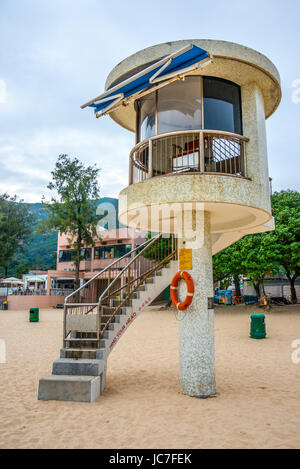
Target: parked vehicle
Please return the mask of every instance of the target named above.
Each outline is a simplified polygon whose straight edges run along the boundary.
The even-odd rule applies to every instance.
[[[258,303],[258,297],[254,295],[245,295],[243,296],[244,302],[247,305],[253,305]]]
[[[219,290],[218,294],[215,294],[214,297],[214,303],[219,304],[233,305],[233,300],[234,296],[233,293],[235,293],[231,290]]]

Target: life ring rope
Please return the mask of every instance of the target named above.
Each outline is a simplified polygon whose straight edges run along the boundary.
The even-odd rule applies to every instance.
[[[186,310],[188,306],[192,303],[194,292],[194,283],[189,273],[185,271],[180,271],[175,274],[172,280],[170,288],[170,294],[173,305],[179,310],[182,311]],[[183,302],[179,302],[177,295],[177,290],[180,278],[186,281],[187,287],[187,294],[185,299]]]

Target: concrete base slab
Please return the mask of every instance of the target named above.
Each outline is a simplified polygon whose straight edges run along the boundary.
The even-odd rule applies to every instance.
[[[39,380],[38,391],[38,399],[41,400],[74,401],[79,402],[92,402],[100,396],[101,381],[100,376],[82,376],[60,375],[50,375]]]
[[[52,373],[55,375],[71,375],[94,376],[100,376],[103,372],[105,364],[103,360],[91,359],[75,359],[61,358],[53,362]]]

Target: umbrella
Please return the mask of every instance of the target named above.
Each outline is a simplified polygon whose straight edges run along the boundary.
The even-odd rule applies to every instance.
[[[25,283],[20,280],[14,277],[8,277],[10,278],[3,279],[2,282],[3,283],[15,284],[24,285],[24,284]]]

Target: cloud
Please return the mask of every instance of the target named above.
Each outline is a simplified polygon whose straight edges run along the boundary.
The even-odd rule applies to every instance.
[[[7,100],[7,97],[6,84],[5,80],[1,79],[0,80],[0,104],[6,104]]]
[[[170,2],[153,1],[151,10],[136,0],[128,3],[126,21],[121,13],[124,9],[124,2],[117,0],[107,3],[96,0],[53,0],[47,3],[36,0],[0,0],[1,7],[0,24],[0,42],[7,45],[1,52],[0,63],[0,192],[16,193],[27,201],[40,201],[43,194],[48,195],[46,187],[59,154],[67,153],[71,156],[76,156],[86,164],[96,164],[100,169],[101,196],[117,196],[120,190],[128,184],[128,155],[134,144],[134,137],[108,118],[96,120],[91,110],[81,111],[80,105],[102,92],[107,75],[114,66],[130,54],[159,42],[193,37],[199,33],[199,16],[205,4],[204,0],[191,0],[190,10],[195,13],[178,29],[178,11],[182,12],[182,2],[174,0],[170,9]],[[283,99],[278,111],[267,122],[267,127],[270,174],[273,178],[273,189],[292,187],[299,188],[299,179],[297,170],[299,151],[298,135],[300,105],[292,102],[292,94],[296,89],[291,87],[292,81],[299,77],[299,63],[292,59],[298,56],[299,30],[297,23],[300,7],[284,5],[278,9],[271,8],[272,0],[254,1],[250,11],[247,2],[228,1],[216,0],[217,5],[213,23],[207,22],[201,25],[201,37],[230,40],[253,47],[270,56],[282,74]],[[280,24],[289,47],[287,51],[281,36],[277,34],[273,24]],[[224,23],[224,14],[230,10],[231,14]],[[257,18],[257,4],[263,13]],[[246,23],[237,20],[247,15]],[[147,21],[140,20],[146,13]],[[251,33],[254,24],[256,35]]]
[[[101,170],[99,176],[99,182],[101,190],[101,196],[117,197],[119,192],[128,184],[128,157],[130,150],[133,145],[131,136],[106,133],[74,128],[61,128],[49,130],[39,130],[32,134],[26,132],[8,137],[0,137],[1,181],[1,192],[6,191],[11,194],[16,193],[22,197],[28,202],[39,202],[43,194],[48,198],[52,195],[46,187],[51,178],[51,172],[59,154],[65,153],[72,157],[76,156],[86,165],[96,164]]]

